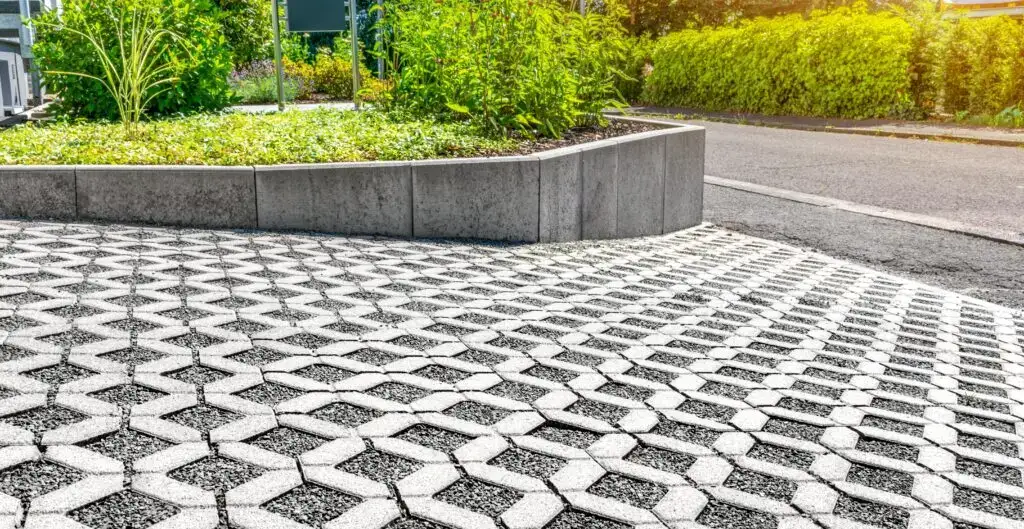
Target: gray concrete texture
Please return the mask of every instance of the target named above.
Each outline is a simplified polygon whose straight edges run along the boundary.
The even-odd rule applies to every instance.
[[[75,171],[73,167],[48,166],[25,167],[0,166],[0,217],[43,217],[59,219],[74,219],[76,214],[75,181]]]
[[[253,183],[253,167],[121,166],[80,166],[75,168],[77,199],[77,217],[81,219],[150,224],[165,224],[202,227],[241,228],[256,228],[256,198]]]
[[[357,234],[374,234],[405,237],[412,237],[412,171],[407,163],[368,163],[364,164],[327,164],[272,166],[259,166],[255,167],[258,225],[264,229],[281,229],[304,230]]]

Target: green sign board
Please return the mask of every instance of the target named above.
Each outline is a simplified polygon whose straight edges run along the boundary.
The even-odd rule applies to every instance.
[[[347,14],[348,7],[345,0],[287,0],[286,6],[287,26],[288,31],[300,33],[327,32],[343,31],[348,29]]]

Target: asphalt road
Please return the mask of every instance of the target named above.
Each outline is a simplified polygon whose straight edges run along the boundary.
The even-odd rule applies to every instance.
[[[892,209],[933,216],[993,229],[1024,233],[1024,149],[1018,148],[791,130],[698,121],[687,121],[707,128],[707,153],[706,174]]]
[[[705,185],[705,220],[737,232],[778,241],[810,249],[924,283],[939,286],[1005,306],[1024,309],[1024,246],[1006,244],[914,225],[790,201],[716,186]],[[738,179],[742,175],[729,175]]]

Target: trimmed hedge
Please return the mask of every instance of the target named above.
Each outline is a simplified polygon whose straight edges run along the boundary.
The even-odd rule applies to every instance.
[[[806,20],[798,15],[748,21],[734,28],[687,30],[668,35],[659,42],[653,53],[654,70],[648,78],[643,98],[657,105],[691,107],[713,110],[852,118],[864,118],[906,115],[914,112],[911,80],[909,74],[913,29],[905,20],[891,13],[869,14],[863,9],[841,8],[826,14],[817,14]]]
[[[1024,103],[1024,23],[1005,17],[943,20],[938,12],[925,8],[903,13],[868,13],[861,7],[839,9],[805,18],[797,15],[749,21],[735,27],[680,31],[660,39],[652,53],[654,66],[640,99],[648,103],[710,110],[849,118],[922,118],[935,111],[991,116]]]

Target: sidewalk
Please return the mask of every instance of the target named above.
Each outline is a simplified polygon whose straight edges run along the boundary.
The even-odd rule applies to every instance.
[[[710,112],[697,109],[645,106],[626,108],[629,113],[642,114],[679,115],[713,121],[810,131],[824,131],[838,133],[967,142],[990,145],[1024,147],[1024,129],[1008,129],[936,122],[887,120],[882,119],[860,120],[783,116],[770,116],[757,114],[722,112]]]

